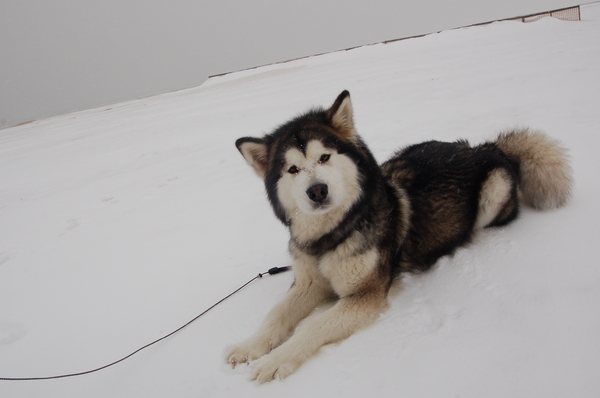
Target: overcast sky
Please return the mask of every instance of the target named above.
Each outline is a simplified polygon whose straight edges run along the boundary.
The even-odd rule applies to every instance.
[[[305,0],[299,1],[255,0],[251,1],[229,0],[0,0],[0,128],[11,126],[22,122],[200,85],[208,76],[305,56],[388,40],[428,33],[483,22],[567,7],[579,4],[576,0],[410,0]]]

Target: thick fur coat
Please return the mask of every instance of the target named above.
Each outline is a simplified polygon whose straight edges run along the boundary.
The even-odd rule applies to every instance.
[[[228,349],[225,358],[232,366],[256,360],[251,376],[260,383],[288,376],[323,346],[346,338],[359,329],[374,322],[387,306],[387,294],[394,279],[402,272],[420,272],[431,268],[440,257],[469,242],[476,229],[504,225],[517,218],[520,199],[539,210],[561,207],[570,196],[572,182],[571,171],[565,151],[558,142],[539,132],[520,129],[501,133],[496,140],[472,147],[465,140],[449,143],[432,141],[410,146],[399,151],[380,166],[355,130],[350,94],[344,90],[329,109],[314,109],[289,121],[262,138],[243,137],[237,140],[236,146],[247,161],[264,181],[268,197],[276,216],[290,231],[289,251],[292,258],[295,281],[285,298],[271,310],[257,332],[247,340]],[[334,303],[330,308],[311,317],[297,327],[314,309],[327,303]]]

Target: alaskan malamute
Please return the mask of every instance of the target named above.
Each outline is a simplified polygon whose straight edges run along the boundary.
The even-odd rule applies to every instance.
[[[267,195],[276,215],[290,230],[289,251],[293,259],[294,283],[285,298],[270,311],[257,332],[246,341],[227,350],[226,359],[232,366],[258,359],[252,369],[253,380],[264,382],[288,376],[324,345],[337,342],[375,321],[387,306],[387,293],[394,279],[402,272],[418,272],[427,270],[442,256],[453,253],[456,248],[468,242],[475,231],[481,228],[504,225],[515,219],[518,213],[518,198],[539,210],[561,207],[569,198],[572,184],[571,169],[564,150],[558,142],[539,132],[519,129],[502,133],[493,141],[472,148],[466,140],[449,143],[432,141],[410,146],[399,151],[383,165],[379,165],[355,129],[349,92],[343,91],[329,109],[315,109],[293,119],[262,138],[243,137],[237,140],[236,147],[265,183]],[[309,318],[297,329],[298,324],[317,307],[328,302],[336,302],[330,308]]]

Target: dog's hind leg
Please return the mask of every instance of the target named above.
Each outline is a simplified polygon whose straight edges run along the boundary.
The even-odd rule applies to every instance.
[[[490,226],[498,226],[503,225],[511,221],[517,216],[518,210],[518,201],[516,183],[515,179],[505,168],[496,168],[491,171],[482,185],[480,192],[478,212],[476,222],[476,228],[482,228]]]
[[[307,316],[318,306],[336,298],[329,285],[318,273],[316,265],[310,264],[311,259],[306,257],[294,263],[295,281],[283,300],[270,310],[256,333],[242,343],[229,347],[226,351],[226,360],[234,367],[238,364],[247,362],[257,359],[266,354],[286,341],[294,331],[299,322]]]
[[[257,361],[253,369],[253,379],[261,383],[267,382],[277,378],[283,379],[295,371],[299,366],[316,353],[322,346],[340,341],[352,335],[355,331],[368,325],[375,321],[387,306],[387,291],[383,286],[374,290],[369,290],[349,295],[338,300],[336,304],[328,310],[309,319],[299,327],[295,334],[288,340],[269,354]]]

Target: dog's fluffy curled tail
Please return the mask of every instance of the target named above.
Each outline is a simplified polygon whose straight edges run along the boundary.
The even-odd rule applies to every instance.
[[[519,183],[519,188],[522,200],[536,209],[551,209],[563,206],[571,195],[572,183],[572,171],[566,151],[557,140],[551,138],[539,131],[534,131],[527,129],[514,129],[500,134],[494,143],[511,159],[518,163],[520,168]]]

